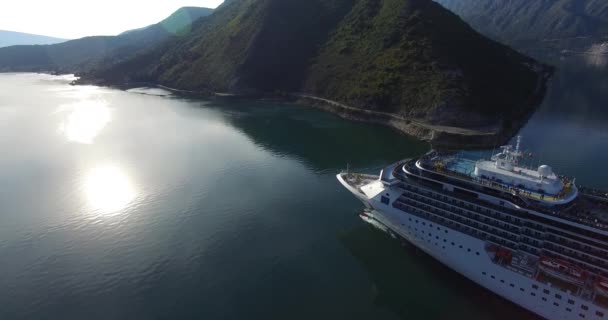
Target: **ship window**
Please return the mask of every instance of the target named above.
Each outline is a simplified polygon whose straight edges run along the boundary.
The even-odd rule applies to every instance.
[[[482,272],[483,275],[486,275],[486,272]]]
[[[524,288],[520,288],[520,291],[524,292],[525,291]]]
[[[566,311],[571,312],[572,310],[573,309],[567,308],[566,307]]]
[[[557,294],[554,296],[558,299],[561,299],[563,297],[561,295]]]
[[[585,315],[581,313],[581,314],[578,315],[582,318],[585,318]]]
[[[514,283],[513,285],[511,282],[510,287],[514,287]]]
[[[552,304],[555,306],[559,306],[559,304],[555,302]]]
[[[454,246],[456,244],[453,242],[451,242],[451,245]]]
[[[548,294],[550,293],[550,291],[546,289],[545,290],[544,288],[543,293]]]
[[[462,245],[459,245],[459,248],[462,248]]]
[[[588,310],[588,307],[585,305],[581,305],[581,309],[586,310]]]
[[[471,249],[469,248],[466,250],[469,252],[471,252]]]
[[[534,289],[538,289],[538,286],[536,285],[532,285],[533,290]]]
[[[546,301],[548,300],[544,297],[542,297],[543,302],[544,301]]]
[[[505,283],[505,281],[504,280],[500,280],[501,283]]]
[[[605,314],[599,311],[596,311],[596,315],[599,317],[603,317],[604,315]]]
[[[492,277],[490,278],[495,279],[495,276],[493,275],[490,276]]]
[[[574,304],[574,300],[569,299],[568,302],[570,304]]]
[[[537,295],[533,292],[531,292],[532,297],[533,296],[535,296]]]
[[[390,201],[388,197],[382,196],[381,198],[381,202],[384,204],[388,205]]]

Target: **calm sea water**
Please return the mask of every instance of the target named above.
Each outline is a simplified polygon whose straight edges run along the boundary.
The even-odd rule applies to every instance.
[[[529,319],[532,315],[482,289],[410,247],[405,248],[360,221],[356,215],[362,206],[335,181],[335,174],[348,165],[354,170],[373,172],[389,162],[427,152],[430,146],[382,127],[346,121],[317,110],[269,102],[246,103],[198,101],[166,96],[164,91],[142,89],[126,92],[105,88],[68,85],[70,78],[30,74],[0,74],[0,213],[0,319],[468,319]],[[604,110],[608,88],[606,73],[576,62],[573,68],[560,71],[544,106],[523,131],[525,146],[542,150],[542,159],[588,185],[608,186],[604,164],[608,162],[608,111]]]

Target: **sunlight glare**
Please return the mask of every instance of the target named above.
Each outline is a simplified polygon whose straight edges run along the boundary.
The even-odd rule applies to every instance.
[[[60,130],[69,141],[85,144],[92,144],[100,132],[107,124],[110,120],[110,110],[105,102],[101,101],[93,101],[88,100],[69,105],[63,107],[71,111],[67,118],[60,126]]]
[[[133,200],[136,194],[135,190],[128,176],[120,168],[113,166],[104,166],[95,168],[89,172],[86,178],[84,188],[87,200],[92,209],[101,211],[106,214],[114,213],[127,207]]]

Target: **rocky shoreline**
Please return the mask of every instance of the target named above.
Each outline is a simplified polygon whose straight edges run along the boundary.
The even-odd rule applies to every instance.
[[[436,148],[459,149],[463,148],[472,149],[479,149],[493,147],[507,143],[528,121],[542,101],[552,71],[544,73],[540,78],[536,96],[532,98],[530,104],[535,106],[531,111],[506,126],[495,124],[480,128],[469,128],[444,126],[427,123],[419,119],[411,119],[395,114],[362,109],[346,105],[332,100],[301,93],[267,94],[241,94],[214,92],[205,90],[197,91],[172,88],[161,84],[148,82],[131,82],[118,85],[105,82],[82,78],[72,83],[76,85],[95,85],[112,87],[123,90],[138,87],[151,87],[163,89],[171,92],[176,95],[195,98],[218,99],[259,100],[276,100],[287,103],[293,103],[303,106],[314,107],[337,115],[348,120],[378,124],[392,128],[400,132],[431,144]]]

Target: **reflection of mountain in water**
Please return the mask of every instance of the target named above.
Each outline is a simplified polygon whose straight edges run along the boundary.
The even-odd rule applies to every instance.
[[[543,116],[561,116],[565,114],[575,119],[579,119],[588,122],[588,124],[595,123],[603,126],[608,118],[608,109],[605,108],[605,101],[608,101],[608,67],[588,63],[586,55],[578,55],[565,58],[557,63],[557,69],[544,102],[540,109]]]
[[[310,165],[316,170],[334,170],[345,169],[348,163],[352,168],[374,168],[383,166],[405,157],[420,155],[428,150],[428,145],[384,127],[345,121],[334,115],[318,110],[273,102],[224,102],[213,102],[209,107],[217,107],[227,116],[227,120],[253,140],[257,144],[277,154],[295,157]]]
[[[408,244],[405,249],[394,240],[367,225],[350,231],[341,237],[342,243],[360,263],[367,272],[374,285],[371,289],[377,306],[388,309],[402,319],[502,319],[506,320],[517,319],[538,319],[534,315],[521,308],[516,307],[511,303],[476,285]],[[502,310],[499,315],[496,310]]]

